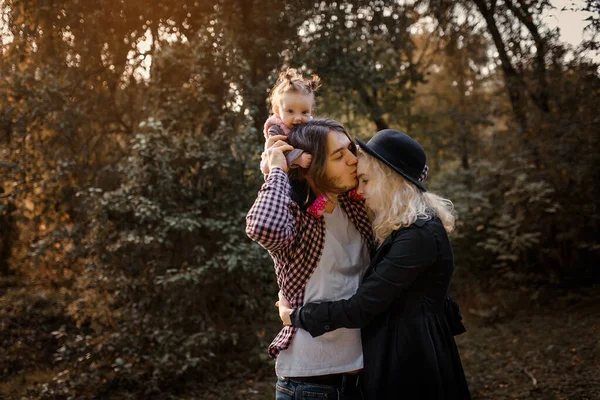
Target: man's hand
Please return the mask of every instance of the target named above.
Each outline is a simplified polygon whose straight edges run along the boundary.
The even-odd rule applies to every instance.
[[[282,140],[284,141],[288,138],[284,135],[277,135],[270,137],[266,140],[265,144],[265,148],[261,155],[260,169],[265,177],[269,175],[270,171],[269,164],[269,157],[267,151],[272,148],[275,143]]]
[[[287,137],[288,136],[282,135],[275,135],[268,138],[265,143],[264,152],[266,153],[276,142],[281,141],[286,141]]]
[[[291,306],[280,290],[278,294],[279,300],[275,304],[279,309],[279,314],[280,318],[285,326],[291,326],[292,324],[291,320],[290,315],[293,310]]]
[[[284,152],[290,151],[294,149],[294,148],[283,140],[287,137],[281,135],[269,138],[265,144],[265,150],[267,162],[269,167],[269,171],[276,167],[283,169],[287,173],[289,169]]]

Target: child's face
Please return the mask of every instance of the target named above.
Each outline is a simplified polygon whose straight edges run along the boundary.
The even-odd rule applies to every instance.
[[[282,95],[281,94],[279,106],[275,106],[275,112],[282,120],[285,125],[290,129],[299,124],[305,123],[312,118],[311,116],[314,99],[313,94],[309,94],[294,92],[289,92]]]

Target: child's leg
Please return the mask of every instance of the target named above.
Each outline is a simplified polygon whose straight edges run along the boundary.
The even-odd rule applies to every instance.
[[[308,153],[300,149],[294,149],[287,153],[286,159],[290,168],[295,168],[299,167],[304,168],[309,168],[312,160],[312,156]]]

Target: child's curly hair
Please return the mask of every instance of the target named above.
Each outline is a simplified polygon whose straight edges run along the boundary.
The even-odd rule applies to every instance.
[[[294,68],[288,68],[288,69],[280,73],[278,78],[270,93],[268,100],[271,105],[271,108],[274,112],[274,107],[280,100],[282,94],[291,92],[307,94],[313,94],[321,85],[320,79],[315,73],[310,78],[306,78]]]

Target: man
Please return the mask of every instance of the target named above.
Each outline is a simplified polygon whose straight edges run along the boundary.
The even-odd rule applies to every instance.
[[[297,127],[291,132],[287,144],[282,136],[270,138],[267,144],[267,160],[270,172],[247,216],[247,235],[269,251],[274,261],[278,284],[283,296],[287,298],[293,307],[298,307],[309,301],[323,301],[347,298],[356,291],[375,245],[373,233],[362,202],[346,193],[357,186],[355,145],[341,124],[329,119],[316,119]],[[340,400],[361,398],[359,373],[363,366],[362,348],[359,329],[341,329],[314,339],[305,331],[290,327],[284,327],[269,347],[269,354],[276,359],[277,385],[277,399],[281,400],[313,394],[322,397],[339,393]],[[294,177],[290,180],[284,152],[291,151],[294,147],[301,148],[312,155],[312,165],[306,170],[291,170]],[[323,217],[307,212],[312,202],[323,194],[325,199]]]

